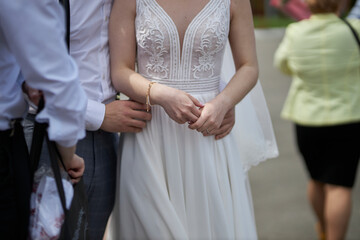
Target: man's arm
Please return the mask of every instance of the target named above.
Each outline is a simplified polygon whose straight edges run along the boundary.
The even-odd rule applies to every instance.
[[[74,151],[76,142],[85,135],[84,126],[84,115],[86,107],[86,96],[79,83],[77,68],[75,63],[67,53],[67,49],[64,40],[64,18],[62,8],[56,1],[50,0],[36,0],[32,1],[22,0],[15,0],[13,1],[0,1],[0,7],[1,11],[0,16],[0,28],[3,32],[5,39],[6,48],[10,50],[20,67],[22,74],[31,88],[38,89],[42,91],[46,102],[44,110],[36,117],[39,122],[45,122],[49,123],[48,133],[50,139],[56,141],[60,147],[60,151],[67,169],[73,172],[69,174],[76,177],[82,174],[84,166],[83,160],[78,158],[74,160]]]
[[[4,34],[8,47],[14,56],[21,69],[22,74],[31,88],[38,89],[43,92],[46,103],[44,109],[37,117],[38,122],[48,122],[49,126],[48,131],[50,139],[56,141],[62,146],[67,147],[75,145],[78,139],[83,138],[85,134],[84,129],[84,115],[86,107],[86,96],[79,83],[77,67],[75,63],[67,53],[67,48],[64,39],[64,16],[62,8],[57,1],[49,0],[36,0],[32,1],[22,0],[16,0],[12,1],[0,1],[0,7],[1,11],[0,16],[0,24]]]

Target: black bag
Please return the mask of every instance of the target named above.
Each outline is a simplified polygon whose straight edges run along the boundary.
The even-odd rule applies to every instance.
[[[33,176],[39,164],[43,140],[46,139],[51,164],[61,202],[65,215],[65,219],[61,228],[60,239],[63,240],[80,240],[87,239],[87,199],[84,184],[82,178],[74,187],[74,193],[70,208],[68,211],[66,208],[66,203],[63,185],[60,172],[60,168],[58,164],[60,162],[65,170],[64,164],[57,150],[55,142],[49,140],[46,130],[48,126],[44,123],[38,123],[35,121],[32,143],[30,154],[31,170]],[[70,42],[70,9],[69,0],[60,0],[59,2],[63,5],[66,15],[66,42],[69,49]],[[45,100],[41,99],[38,108],[38,113],[43,109]]]
[[[57,150],[55,142],[49,140],[46,130],[48,126],[46,123],[41,123],[35,122],[32,142],[30,154],[31,169],[32,175],[36,171],[40,159],[40,155],[44,138],[46,139],[51,165],[60,199],[65,215],[65,219],[62,225],[59,239],[68,240],[80,240],[87,239],[87,201],[84,184],[82,178],[74,187],[74,194],[69,211],[66,207],[64,189],[61,177],[59,163],[61,163],[64,168],[64,164]],[[42,110],[44,103],[43,99],[41,99],[38,109],[38,113]]]

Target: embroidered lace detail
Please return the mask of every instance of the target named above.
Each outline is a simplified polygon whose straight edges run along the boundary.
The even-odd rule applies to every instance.
[[[200,45],[196,51],[202,55],[198,59],[199,64],[194,66],[193,71],[193,75],[195,79],[200,79],[199,73],[208,73],[207,77],[214,77],[214,70],[216,62],[214,55],[224,49],[225,45],[228,35],[228,29],[229,19],[227,13],[228,13],[225,4],[222,2],[219,8],[217,8],[214,14],[215,17],[210,18],[206,24],[206,28],[201,37]]]
[[[135,23],[136,27],[136,35],[138,47],[141,47],[143,51],[149,55],[148,62],[146,65],[146,70],[148,75],[151,76],[155,73],[160,74],[161,77],[166,78],[168,77],[169,71],[168,65],[165,63],[163,55],[169,52],[164,47],[164,42],[165,38],[160,26],[160,22],[158,18],[154,17],[149,8],[143,7],[142,1],[139,1],[137,9],[137,13],[140,17],[136,19]]]
[[[137,6],[135,24],[137,43],[137,54],[138,70],[145,78],[158,80],[167,79],[175,82],[176,86],[187,91],[191,88],[195,88],[208,84],[212,84],[219,80],[222,63],[222,58],[224,51],[228,36],[230,19],[230,0],[210,0],[192,20],[185,31],[182,48],[180,45],[180,40],[178,30],[173,20],[161,6],[154,0],[136,0]],[[167,80],[165,84],[169,84]]]

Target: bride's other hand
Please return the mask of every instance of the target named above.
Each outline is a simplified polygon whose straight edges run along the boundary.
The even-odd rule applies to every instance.
[[[196,122],[200,116],[201,111],[198,109],[205,106],[198,101],[198,100],[189,94],[183,91],[163,85],[159,84],[152,85],[150,97],[152,104],[157,104],[163,107],[166,112],[170,118],[177,122],[177,123],[182,124],[186,122]]]
[[[204,136],[208,136],[215,135],[215,139],[218,140],[223,138],[228,135],[231,131],[235,124],[235,107],[233,107],[226,113],[222,122],[219,128],[211,132],[211,134],[208,134],[206,131],[204,132],[203,133]]]
[[[201,112],[201,115],[197,121],[193,123],[189,124],[189,128],[195,130],[204,134],[213,135],[214,131],[219,129],[223,121],[225,116],[228,111],[228,109],[232,109],[230,107],[226,107],[227,105],[226,101],[222,101],[218,98],[216,98],[211,101],[205,104],[205,105]]]

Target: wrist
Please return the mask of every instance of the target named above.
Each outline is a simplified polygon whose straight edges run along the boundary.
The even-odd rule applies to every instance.
[[[163,103],[164,99],[164,93],[165,93],[169,91],[168,87],[159,83],[155,83],[157,84],[153,84],[150,90],[149,98],[151,105],[160,105]]]
[[[66,165],[71,162],[75,153],[76,147],[77,146],[65,147],[61,146],[60,144],[56,143],[57,148],[62,159],[65,165]]]
[[[229,111],[229,110],[235,106],[235,105],[231,100],[231,99],[223,94],[219,94],[214,100],[217,102],[218,102],[219,107],[221,108],[218,109],[222,109],[226,111],[225,112]]]

